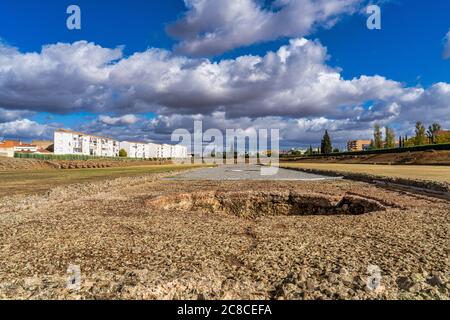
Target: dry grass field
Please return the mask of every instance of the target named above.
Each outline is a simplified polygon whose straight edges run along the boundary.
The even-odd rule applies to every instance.
[[[54,187],[84,182],[90,182],[121,177],[128,177],[137,176],[145,174],[150,174],[192,169],[200,166],[196,165],[150,165],[148,166],[123,167],[92,169],[58,170],[52,169],[22,170],[0,171],[0,197],[8,195],[23,194],[37,194],[45,192]]]
[[[375,175],[420,180],[426,180],[450,183],[450,166],[433,166],[411,165],[381,165],[359,164],[346,164],[324,163],[284,163],[280,166],[287,168],[300,168],[341,172],[360,173]]]

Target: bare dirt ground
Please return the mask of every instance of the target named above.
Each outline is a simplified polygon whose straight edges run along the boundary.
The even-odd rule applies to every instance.
[[[0,298],[47,299],[450,299],[449,225],[450,202],[403,192],[388,191],[368,184],[342,180],[322,182],[208,181],[177,181],[161,180],[165,173],[120,178],[113,180],[57,187],[45,195],[4,197],[0,199]],[[69,265],[81,267],[81,287],[79,291],[66,289]],[[366,285],[378,279],[374,272],[378,267],[381,274],[380,283],[371,289]]]
[[[330,163],[353,164],[362,164],[407,165],[445,165],[450,166],[450,151],[441,151],[432,150],[428,151],[409,152],[388,154],[382,154],[351,156],[345,156],[313,157],[290,159],[284,159],[284,161],[289,162],[293,161],[296,162],[319,163]]]
[[[54,187],[68,185],[76,183],[98,181],[112,179],[120,177],[125,177],[138,176],[143,174],[158,173],[173,171],[181,171],[205,166],[199,165],[149,165],[145,166],[131,166],[94,169],[95,168],[87,169],[59,170],[49,169],[0,171],[0,197],[8,195],[24,194],[42,194],[47,192]]]

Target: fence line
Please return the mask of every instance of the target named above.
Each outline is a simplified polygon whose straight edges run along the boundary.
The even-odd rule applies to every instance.
[[[15,158],[29,159],[48,160],[65,160],[69,161],[78,160],[84,161],[91,160],[101,160],[124,161],[170,161],[172,158],[147,158],[149,159],[141,158],[137,158],[115,157],[101,157],[97,156],[77,155],[63,155],[45,154],[27,153],[15,152],[14,155]]]

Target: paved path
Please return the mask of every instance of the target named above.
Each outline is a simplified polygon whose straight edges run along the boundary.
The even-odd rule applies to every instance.
[[[166,180],[208,180],[212,181],[231,180],[265,180],[288,181],[309,181],[332,180],[336,178],[313,174],[290,170],[280,168],[277,174],[273,176],[261,176],[261,166],[255,165],[245,165],[241,164],[239,165],[223,165],[213,168],[204,168],[182,173]]]

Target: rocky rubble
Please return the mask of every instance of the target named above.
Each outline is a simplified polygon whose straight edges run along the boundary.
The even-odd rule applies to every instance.
[[[285,216],[296,215],[322,215],[353,214],[355,215],[378,211],[386,211],[385,206],[375,200],[347,194],[343,197],[338,197],[334,196],[310,193],[302,193],[291,191],[267,192],[261,192],[253,191],[238,192],[234,191],[228,192],[221,191],[217,192],[198,192],[190,194],[185,193],[174,195],[158,197],[146,201],[147,205],[156,210],[161,209],[170,211],[177,210],[197,211],[198,210],[213,213],[221,212],[240,217],[255,219],[259,217],[283,215]]]

